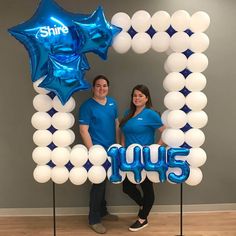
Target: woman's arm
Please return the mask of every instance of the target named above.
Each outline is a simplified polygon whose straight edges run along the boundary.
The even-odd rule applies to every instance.
[[[90,135],[88,131],[89,127],[88,125],[79,125],[80,132],[83,142],[88,149],[93,146],[92,140]]]

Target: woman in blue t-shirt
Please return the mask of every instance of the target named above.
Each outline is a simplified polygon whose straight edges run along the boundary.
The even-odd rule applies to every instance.
[[[137,85],[132,89],[130,108],[125,114],[120,124],[121,132],[121,145],[127,147],[134,143],[139,144],[143,146],[152,145],[155,141],[155,131],[158,129],[161,133],[164,129],[161,119],[158,113],[152,109],[152,104],[150,95],[149,90],[145,85]],[[131,183],[126,177],[123,183],[123,189],[124,193],[128,194],[140,207],[137,221],[130,226],[129,230],[133,231],[137,231],[147,226],[148,222],[147,218],[152,207],[154,202],[154,194],[153,183],[147,178],[140,184],[143,194],[141,194],[136,184]],[[158,144],[163,144],[162,140],[159,140]]]

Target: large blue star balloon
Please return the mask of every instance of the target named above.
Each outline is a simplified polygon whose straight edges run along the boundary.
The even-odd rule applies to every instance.
[[[112,43],[113,37],[119,33],[122,29],[116,26],[109,24],[106,20],[102,7],[98,7],[98,8],[90,17],[84,18],[74,21],[77,26],[76,28],[78,32],[78,34],[81,40],[82,48],[78,48],[80,53],[89,52],[94,52],[94,53],[99,55],[103,60],[107,59],[107,54],[108,50]]]
[[[57,4],[52,0],[42,0],[40,3],[38,8],[33,16],[27,21],[9,29],[9,32],[25,46],[28,52],[30,57],[31,67],[31,76],[33,82],[37,80],[48,73],[48,53],[76,52],[79,47],[81,42],[77,35],[75,31],[74,26],[73,20],[85,19],[89,16],[78,14],[73,14],[68,12],[63,9]]]
[[[53,0],[42,0],[34,15],[27,21],[9,29],[9,32],[25,46],[29,54],[31,65],[31,77],[33,82],[46,75],[40,86],[56,93],[63,105],[67,102],[71,96],[75,91],[88,89],[90,86],[84,79],[85,71],[89,69],[89,65],[84,53],[91,52],[98,54],[101,58],[106,59],[108,49],[111,45],[113,37],[122,30],[115,26],[111,25],[107,22],[103,13],[103,10],[100,6],[93,14],[89,15],[76,14],[68,12],[63,9]]]

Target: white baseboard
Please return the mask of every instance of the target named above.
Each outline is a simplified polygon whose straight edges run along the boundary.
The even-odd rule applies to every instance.
[[[27,216],[53,216],[53,208],[0,208],[0,217],[4,217]],[[205,204],[183,205],[183,212],[186,213],[212,212],[227,211],[236,211],[236,203],[228,204]],[[82,215],[88,215],[88,207],[57,207],[56,210],[56,216]],[[179,213],[180,205],[154,205],[152,209],[151,213]],[[137,214],[137,206],[110,206],[108,208],[111,213],[122,214]]]

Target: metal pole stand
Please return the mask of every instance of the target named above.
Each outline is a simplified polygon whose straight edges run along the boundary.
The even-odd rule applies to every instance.
[[[53,230],[54,234],[52,235],[56,236],[56,215],[55,208],[56,210],[55,203],[55,184],[53,181]]]
[[[177,236],[184,236],[183,233],[183,185],[181,182],[180,187],[180,234],[176,235]]]

